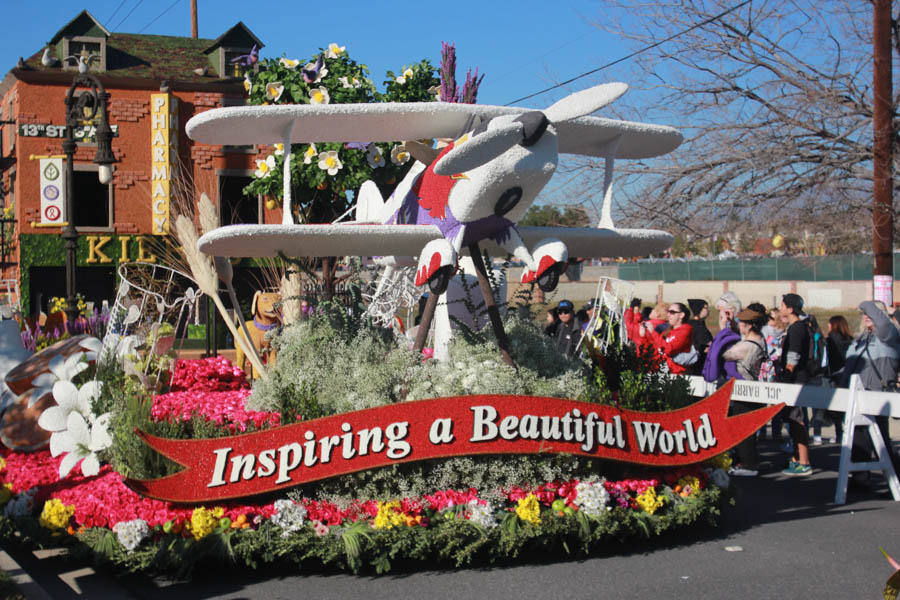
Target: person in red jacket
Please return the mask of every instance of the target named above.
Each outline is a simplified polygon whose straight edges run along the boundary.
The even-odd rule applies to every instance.
[[[682,303],[672,303],[669,307],[667,312],[669,329],[660,334],[648,323],[642,323],[640,327],[640,335],[655,347],[665,359],[670,373],[677,374],[685,374],[690,366],[697,361],[698,356],[692,342],[692,328],[687,322],[690,317],[690,310]]]

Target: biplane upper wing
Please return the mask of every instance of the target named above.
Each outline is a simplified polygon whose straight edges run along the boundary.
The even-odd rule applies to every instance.
[[[428,242],[442,237],[439,229],[431,225],[389,225],[363,223],[359,224],[231,225],[218,228],[203,235],[198,242],[199,249],[208,255],[231,257],[275,257],[281,254],[292,257],[315,256],[417,256]]]
[[[191,118],[186,125],[187,134],[197,142],[219,145],[266,144],[284,142],[288,135],[292,143],[336,142],[383,142],[455,137],[461,134],[472,116],[487,119],[506,114],[521,114],[530,111],[522,108],[435,102],[423,103],[397,103],[247,106],[219,108],[203,112]],[[555,124],[559,134],[559,152],[600,157],[608,156],[607,142],[619,138],[614,157],[625,159],[648,158],[665,154],[675,149],[682,141],[682,136],[676,129],[666,126],[586,116]]]
[[[574,257],[589,258],[642,256],[663,251],[669,248],[673,241],[673,236],[667,232],[649,229],[587,228],[535,227],[519,226],[518,230],[525,244],[532,248],[539,240],[550,237],[560,239],[567,247],[569,256]]]
[[[219,228],[202,236],[198,244],[201,251],[209,255],[232,257],[275,257],[280,253],[286,256],[417,256],[428,242],[441,237],[440,231],[433,225],[329,224],[294,225],[232,225]],[[554,237],[566,243],[570,256],[588,258],[643,255],[662,251],[670,246],[673,238],[666,232],[644,229],[563,228],[554,227],[519,227],[519,233],[528,247],[545,238]],[[486,239],[482,246],[495,256],[505,255],[506,251]]]

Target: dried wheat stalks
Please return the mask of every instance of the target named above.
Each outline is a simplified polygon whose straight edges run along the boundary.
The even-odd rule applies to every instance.
[[[218,294],[217,275],[209,261],[199,250],[197,246],[198,237],[196,229],[191,219],[182,214],[177,216],[175,223],[176,235],[193,277],[202,292],[212,299],[223,318],[233,337],[236,344],[241,344],[246,355],[261,377],[266,378],[267,373],[254,348],[248,350],[237,330]]]

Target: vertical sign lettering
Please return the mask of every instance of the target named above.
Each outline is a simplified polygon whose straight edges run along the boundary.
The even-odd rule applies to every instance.
[[[177,100],[168,93],[151,94],[151,200],[152,234],[157,235],[167,235],[169,230],[172,170],[177,161],[177,139],[178,133],[177,110]]]

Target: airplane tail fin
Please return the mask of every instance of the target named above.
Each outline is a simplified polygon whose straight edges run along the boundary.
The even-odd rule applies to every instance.
[[[360,187],[355,216],[355,221],[363,223],[381,223],[380,216],[385,203],[377,186],[372,180],[367,180]]]

